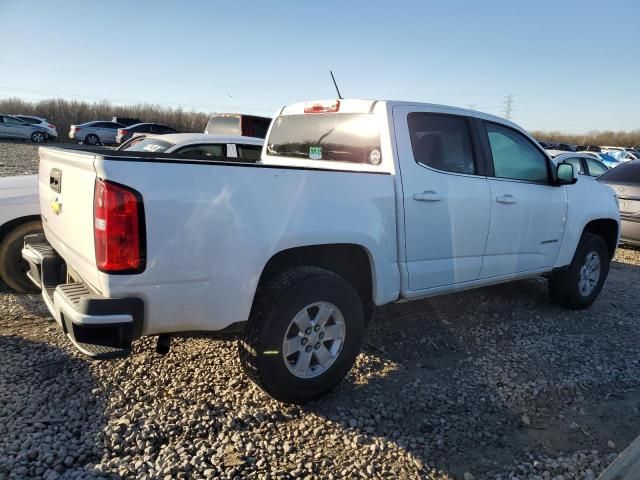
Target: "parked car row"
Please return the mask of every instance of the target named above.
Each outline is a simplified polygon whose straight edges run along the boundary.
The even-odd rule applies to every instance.
[[[55,141],[57,138],[57,131],[55,125],[43,118],[34,116],[16,115],[0,114],[0,138],[19,140],[29,140],[35,143],[43,143],[50,140]]]

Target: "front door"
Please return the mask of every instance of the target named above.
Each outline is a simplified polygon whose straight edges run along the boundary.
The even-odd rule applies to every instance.
[[[404,210],[406,264],[409,290],[416,291],[476,280],[480,274],[490,220],[490,189],[479,158],[476,138],[472,133],[472,122],[466,117],[447,113],[446,109],[423,107],[395,106],[393,113],[401,174]]]
[[[491,222],[481,278],[488,278],[546,268],[554,265],[562,240],[567,210],[566,187],[551,185],[550,162],[546,156],[527,136],[516,130],[500,124],[485,122],[486,132],[493,164],[493,177],[489,179],[492,207]]]

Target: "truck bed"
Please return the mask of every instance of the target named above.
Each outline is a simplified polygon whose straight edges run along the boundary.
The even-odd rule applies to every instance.
[[[145,308],[144,335],[189,330],[219,330],[248,318],[256,286],[263,268],[275,253],[294,247],[327,243],[357,243],[369,249],[377,278],[374,302],[385,303],[397,297],[398,276],[396,234],[396,200],[392,174],[342,171],[231,162],[223,158],[214,161],[122,152],[86,152],[41,147],[39,190],[45,233],[48,241],[85,284],[104,297],[134,296],[142,299],[149,308]],[[141,274],[117,275],[100,272],[96,267],[93,239],[93,190],[96,177],[134,188],[143,198],[146,245],[146,268]],[[57,169],[61,175],[61,192],[55,192],[50,185],[53,171]],[[54,211],[56,200],[62,204],[59,214]]]

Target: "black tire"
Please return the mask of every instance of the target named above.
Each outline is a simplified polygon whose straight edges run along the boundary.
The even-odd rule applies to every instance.
[[[8,232],[0,243],[0,276],[8,286],[20,293],[38,292],[39,290],[26,275],[27,268],[27,264],[22,258],[21,252],[24,242],[24,236],[42,232],[41,222],[34,220],[17,226],[12,230]]]
[[[365,331],[364,311],[361,299],[353,286],[341,277],[329,271],[313,267],[302,267],[289,270],[279,275],[258,290],[251,315],[246,327],[243,338],[239,343],[239,353],[242,366],[249,378],[275,399],[283,402],[300,404],[316,398],[333,389],[349,372],[361,347]],[[297,313],[315,302],[328,302],[338,308],[344,320],[344,338],[341,350],[325,371],[312,378],[300,378],[290,371],[281,352],[290,324]]]
[[[31,137],[31,141],[34,143],[43,143],[47,140],[47,135],[45,133],[38,131],[32,133]]]
[[[552,302],[569,309],[576,310],[583,309],[591,306],[601,291],[608,274],[610,261],[610,256],[605,241],[599,236],[593,234],[585,233],[580,240],[572,261],[568,268],[554,273],[550,276],[548,284],[549,295]],[[589,254],[594,252],[599,256],[600,264],[600,274],[594,288],[586,295],[581,294],[579,286],[581,271]]]
[[[100,141],[99,137],[94,134],[90,134],[85,137],[84,143],[92,146],[99,145]]]

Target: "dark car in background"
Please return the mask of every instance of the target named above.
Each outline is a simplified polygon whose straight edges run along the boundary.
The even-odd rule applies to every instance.
[[[168,126],[156,123],[138,123],[117,130],[116,139],[116,143],[121,144],[132,138],[136,134],[149,134],[158,135],[178,133],[176,130]]]
[[[618,199],[621,221],[621,241],[623,242],[640,246],[640,160],[633,160],[621,164],[612,169],[598,178],[597,181],[607,184],[614,190]]]

